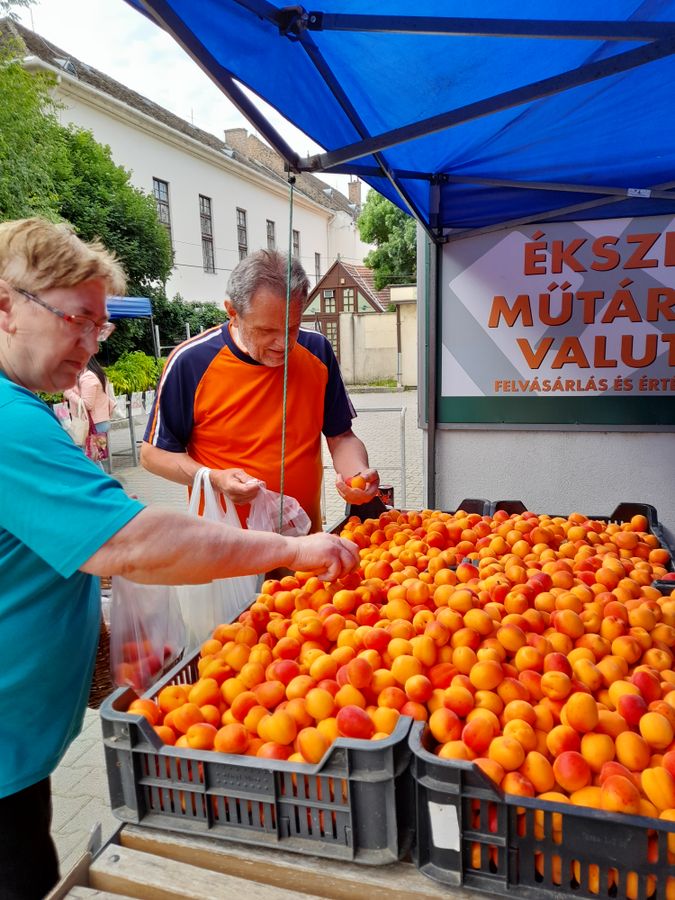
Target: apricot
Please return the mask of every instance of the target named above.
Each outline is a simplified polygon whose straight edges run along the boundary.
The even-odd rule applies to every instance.
[[[453,740],[445,743],[440,746],[438,750],[438,754],[439,758],[450,759],[471,760],[475,755],[470,750],[461,740]]]
[[[572,727],[563,725],[558,725],[551,730],[546,737],[546,745],[550,754],[555,757],[566,751],[577,751],[580,749],[581,741],[579,734]]]
[[[213,749],[220,752],[238,754],[243,754],[247,751],[250,739],[250,734],[243,724],[230,724],[224,726],[217,731],[213,739]]]
[[[533,785],[536,793],[540,793],[551,790],[555,784],[555,778],[551,764],[547,758],[541,753],[536,750],[531,750],[526,754],[525,759],[519,770]]]
[[[580,751],[593,772],[599,773],[602,769],[604,764],[613,760],[615,756],[615,746],[612,737],[603,733],[588,732],[582,736]]]
[[[578,751],[564,751],[555,758],[553,765],[553,773],[558,784],[566,791],[571,793],[587,786],[591,780],[591,769],[584,757]]]
[[[568,725],[576,731],[580,733],[584,733],[592,731],[596,728],[599,719],[597,701],[589,694],[578,691],[569,696],[563,709],[563,713]]]
[[[506,736],[497,736],[492,740],[488,749],[488,757],[501,765],[505,772],[514,771],[522,766],[525,759],[525,751],[520,743],[514,738]]]
[[[199,707],[193,703],[187,702],[175,709],[171,713],[171,720],[170,727],[181,734],[186,734],[191,725],[204,722],[204,717]]]
[[[453,684],[446,688],[444,692],[444,703],[446,707],[450,709],[462,718],[466,716],[475,705],[474,694],[468,688],[458,685]]]
[[[490,720],[484,717],[477,717],[468,722],[463,728],[461,732],[461,739],[471,751],[480,756],[487,751],[492,740],[495,735],[495,730],[493,725]]]
[[[296,720],[285,710],[277,710],[269,715],[261,719],[258,725],[258,735],[265,741],[284,745],[291,744],[297,735],[298,728]]]
[[[171,745],[175,745],[177,738],[176,732],[171,728],[165,725],[154,725],[153,729],[164,744]]]
[[[642,789],[648,800],[656,806],[659,811],[675,808],[675,780],[668,770],[662,766],[656,766],[652,768],[645,768],[641,775],[641,783]]]
[[[352,738],[365,739],[370,739],[375,732],[375,727],[373,722],[363,708],[353,705],[348,705],[341,708],[338,712],[336,718],[338,731],[341,736]]]
[[[640,792],[631,779],[619,774],[607,776],[602,782],[600,798],[600,808],[612,812],[621,812],[638,815],[641,813],[640,802]]]
[[[619,734],[615,739],[616,759],[632,772],[639,772],[643,770],[648,766],[651,754],[650,748],[642,736],[630,731],[626,731]]]
[[[146,698],[138,698],[132,701],[128,708],[128,712],[139,714],[148,720],[152,726],[158,725],[162,716],[162,711],[154,701]]]
[[[188,694],[188,688],[184,685],[168,685],[160,691],[157,697],[157,704],[163,714],[167,713],[178,708],[187,702]]]
[[[314,764],[319,763],[330,746],[326,737],[316,727],[305,727],[298,732],[296,740],[296,744],[298,751],[307,762]]]
[[[639,720],[639,727],[640,733],[649,746],[653,749],[660,750],[665,750],[669,748],[673,741],[674,735],[673,729],[668,719],[663,715],[657,712],[645,712]]]
[[[458,740],[462,732],[462,727],[460,719],[454,712],[446,707],[441,707],[430,715],[428,720],[429,728],[435,740],[441,743]]]
[[[392,733],[400,717],[400,712],[390,707],[381,706],[369,711],[369,713],[377,731],[388,735]]]
[[[314,687],[309,690],[304,698],[305,704],[305,708],[310,716],[317,721],[333,715],[336,708],[334,696],[330,692],[324,688]]]

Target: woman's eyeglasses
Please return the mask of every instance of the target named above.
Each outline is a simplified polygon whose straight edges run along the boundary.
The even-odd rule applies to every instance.
[[[52,306],[36,295],[24,289],[15,287],[14,290],[61,318],[80,329],[83,335],[88,335],[95,331],[99,342],[105,341],[115,330],[115,324],[107,320],[101,322],[97,322],[84,316],[68,314]]]

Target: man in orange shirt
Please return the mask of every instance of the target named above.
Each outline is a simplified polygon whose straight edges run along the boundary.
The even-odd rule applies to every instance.
[[[269,490],[280,491],[285,332],[286,328],[287,258],[276,252],[261,250],[243,259],[231,273],[225,305],[230,321],[192,338],[172,351],[160,380],[140,459],[148,471],[190,486],[199,467],[208,466],[213,487],[237,504],[242,524],[247,520],[248,505],[260,488],[255,479],[265,482]],[[379,487],[379,474],[369,466],[366,448],[350,427],[355,414],[345,388],[331,344],[321,334],[299,328],[310,288],[299,260],[291,260],[284,493],[296,498],[311,519],[313,531],[321,530],[320,493],[322,476],[321,433],[325,435],[337,475],[335,488],[348,503],[362,504],[374,497]],[[364,489],[350,487],[345,481],[359,472],[367,482]]]

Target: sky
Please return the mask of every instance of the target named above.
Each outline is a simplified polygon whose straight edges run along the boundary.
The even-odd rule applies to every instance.
[[[122,0],[38,0],[27,10],[17,10],[22,23],[70,54],[117,80],[184,119],[222,139],[225,128],[246,127],[250,133],[254,129],[248,122],[201,70],[169,36]],[[322,150],[267,106],[272,123],[292,147],[302,156]],[[319,174],[320,178],[347,194],[348,176]]]

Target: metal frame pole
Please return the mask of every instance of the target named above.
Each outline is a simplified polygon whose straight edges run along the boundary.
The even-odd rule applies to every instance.
[[[407,505],[406,482],[406,455],[405,442],[406,436],[405,432],[406,418],[406,408],[402,406],[400,412],[400,448],[401,470],[401,494],[402,492],[401,505],[404,509]]]

